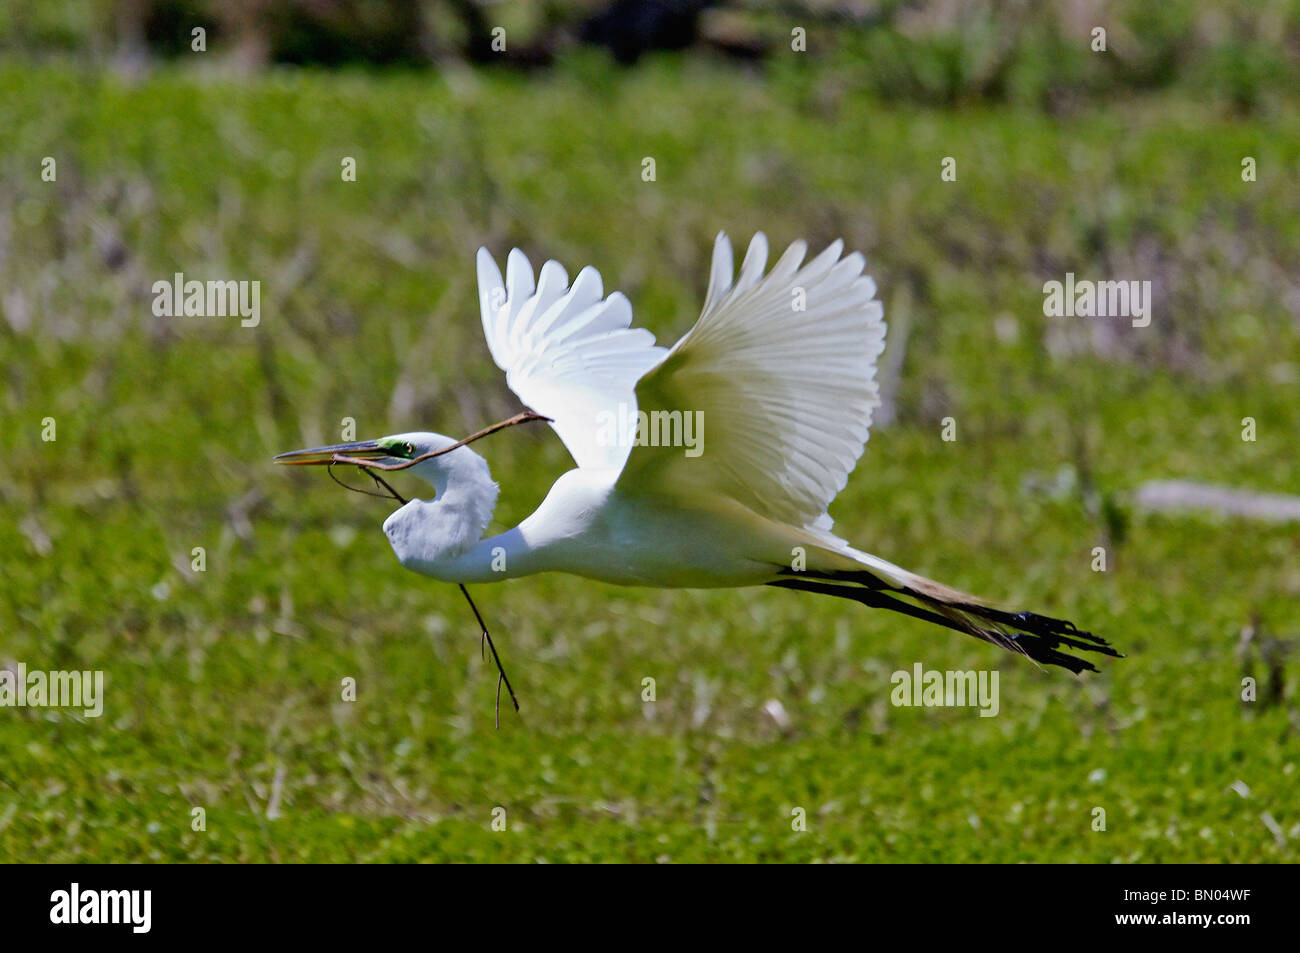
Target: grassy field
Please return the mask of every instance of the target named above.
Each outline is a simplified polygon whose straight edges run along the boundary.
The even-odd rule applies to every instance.
[[[1269,666],[1269,640],[1300,637],[1300,529],[1135,509],[1130,493],[1145,480],[1170,477],[1299,494],[1300,374],[1300,124],[1295,102],[1245,118],[1228,102],[1172,91],[1087,105],[1057,117],[1026,107],[902,108],[848,92],[831,78],[743,74],[704,62],[653,62],[627,73],[579,56],[544,76],[271,73],[245,82],[167,68],[136,84],[66,66],[0,66],[0,507],[0,665],[105,671],[103,716],[54,709],[0,708],[0,861],[1296,861],[1300,839],[1296,655]],[[1129,653],[1078,680],[913,620],[792,592],[636,592],[554,575],[476,590],[524,708],[493,730],[494,671],[456,589],[400,570],[378,526],[392,506],[269,464],[277,451],[335,441],[349,416],[359,438],[421,428],[462,435],[517,409],[480,337],[472,257],[479,245],[596,266],[664,343],[689,328],[701,303],[713,233],[826,243],[837,236],[866,252],[892,327],[884,368],[887,414],[833,512],[841,535],[897,563],[1011,605],[1076,619]],[[504,489],[496,523],[511,526],[535,506],[569,459],[550,431],[519,428],[478,444]],[[1153,323],[1044,317],[1042,284],[1072,271],[1081,277],[1153,280]],[[154,317],[150,286],[174,274],[262,281],[262,320]],[[890,673],[925,668],[998,670],[1001,712],[891,706]],[[1260,679],[1260,702],[1241,701],[1243,676]],[[1242,182],[1242,157],[1257,159],[1258,181]],[[356,158],[357,182],[341,181],[340,161]],[[956,158],[957,181],[940,180],[943,157]],[[57,181],[41,181],[43,157],[56,158]],[[942,418],[954,418],[957,440],[940,440]]]

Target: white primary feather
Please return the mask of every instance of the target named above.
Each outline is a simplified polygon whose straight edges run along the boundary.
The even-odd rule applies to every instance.
[[[710,492],[732,499],[762,516],[822,533],[831,529],[827,507],[845,484],[866,443],[873,410],[878,401],[874,365],[883,348],[886,328],[872,278],[862,275],[866,260],[857,252],[840,259],[844,243],[837,241],[801,268],[807,244],[795,241],[764,278],[768,247],[763,233],[755,234],[733,285],[733,257],[729,239],[721,232],[717,239],[703,315],[660,364],[636,386],[641,411],[701,412],[703,428],[702,453],[692,458],[679,448],[636,446],[618,483],[620,490],[666,492],[676,487],[702,499]]]
[[[505,281],[487,249],[479,249],[477,263],[482,322],[489,349],[496,364],[506,372],[508,385],[526,406],[547,417],[580,468],[622,469],[631,445],[618,439],[610,421],[636,413],[635,382],[668,353],[647,329],[631,328],[632,310],[626,297],[616,292],[604,298],[601,277],[594,268],[585,267],[569,287],[566,270],[554,260],[544,263],[536,282],[527,257],[517,248],[509,253]]]

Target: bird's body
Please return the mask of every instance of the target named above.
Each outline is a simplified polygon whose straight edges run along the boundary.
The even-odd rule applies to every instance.
[[[759,233],[735,276],[730,242],[718,236],[703,315],[672,350],[657,346],[648,332],[631,327],[631,306],[618,292],[604,298],[600,276],[588,267],[571,283],[558,263],[546,262],[536,280],[523,252],[511,251],[505,281],[485,249],[478,257],[481,316],[490,351],[521,400],[551,423],[578,464],[559,478],[535,512],[512,530],[485,538],[499,492],[482,457],[449,436],[419,432],[283,455],[282,463],[352,463],[385,469],[408,469],[436,487],[434,500],[410,500],[383,524],[397,559],[405,568],[461,586],[558,571],[620,585],[668,588],[705,588],[773,585],[839,596],[935,622],[1076,673],[1092,664],[1056,650],[1062,645],[1116,655],[1105,642],[1058,619],[1003,611],[850,546],[833,533],[828,509],[864,450],[876,398],[875,363],[885,344],[883,313],[861,254],[844,255],[839,241],[805,264],[805,245],[797,241],[766,274],[767,243]]]
[[[383,526],[402,566],[447,582],[475,583],[492,582],[543,572],[560,571],[618,585],[666,588],[707,588],[758,585],[778,579],[798,546],[820,552],[820,545],[810,534],[755,514],[740,504],[726,500],[693,501],[678,495],[646,495],[618,488],[616,471],[572,469],[561,476],[536,511],[513,530],[480,540],[462,552],[429,552],[422,544],[437,516],[427,511],[438,504],[414,500],[391,515]]]

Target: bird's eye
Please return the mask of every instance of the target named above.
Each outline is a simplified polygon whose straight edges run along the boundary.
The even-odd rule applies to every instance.
[[[413,455],[414,451],[414,447],[412,443],[408,442],[402,446],[403,451],[408,457]]]

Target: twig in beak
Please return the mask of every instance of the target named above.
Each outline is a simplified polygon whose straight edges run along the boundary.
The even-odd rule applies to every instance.
[[[526,410],[512,417],[489,426],[443,449],[428,452],[412,459],[393,464],[347,457],[336,453],[331,460],[336,463],[352,465],[369,469],[378,469],[386,471],[396,471],[408,468],[427,459],[444,454],[508,427],[537,420],[551,422],[553,420],[530,410]]]
[[[334,474],[332,470],[333,463],[327,465],[327,472],[332,480],[347,490],[380,498],[386,498],[385,494],[373,492],[360,488],[353,487],[345,483]],[[405,504],[406,501],[399,496],[387,483],[383,481],[373,472],[368,474],[376,481],[377,485],[382,484],[390,496]]]
[[[370,475],[377,485],[381,486],[396,500],[404,506],[408,501],[399,494],[384,480],[373,471],[367,470],[368,475]],[[380,494],[370,494],[374,496]]]

